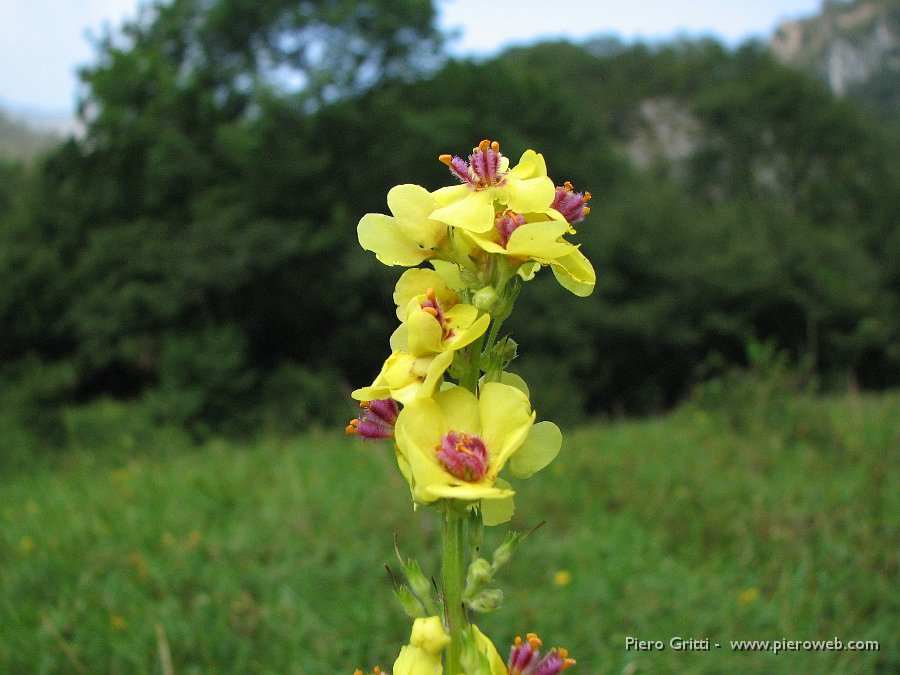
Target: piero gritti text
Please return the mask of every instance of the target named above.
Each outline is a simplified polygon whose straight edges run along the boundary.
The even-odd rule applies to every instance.
[[[658,640],[645,640],[636,638],[628,635],[625,639],[625,651],[662,651],[669,649],[676,651],[710,651],[710,638],[697,638],[673,637],[666,641]],[[720,644],[715,644],[714,647],[720,648]]]

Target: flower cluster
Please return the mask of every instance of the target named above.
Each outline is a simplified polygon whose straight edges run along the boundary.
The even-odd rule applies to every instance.
[[[407,582],[395,590],[414,623],[411,638],[394,664],[393,674],[553,675],[575,663],[562,648],[540,655],[538,638],[517,639],[505,664],[488,638],[468,618],[467,611],[490,611],[499,607],[503,592],[488,587],[498,569],[508,560],[520,538],[513,534],[494,554],[493,563],[476,556],[482,527],[507,522],[514,514],[513,489],[505,475],[524,480],[548,465],[559,452],[563,436],[553,422],[536,420],[526,383],[507,368],[516,355],[516,343],[499,333],[523,284],[547,266],[561,285],[579,297],[591,294],[595,284],[595,271],[578,246],[566,238],[589,212],[590,193],[576,192],[568,181],[558,188],[548,176],[543,156],[527,149],[513,168],[496,141],[484,140],[464,159],[446,154],[439,157],[458,183],[431,192],[418,185],[398,185],[386,197],[391,215],[369,213],[358,224],[359,243],[385,265],[409,267],[398,279],[393,296],[399,324],[390,339],[390,354],[372,383],[351,393],[364,411],[347,426],[347,432],[368,440],[392,439],[398,465],[415,505],[435,507],[444,517],[443,588],[436,598],[415,562],[400,560]],[[473,544],[473,561],[464,575],[464,540]]]

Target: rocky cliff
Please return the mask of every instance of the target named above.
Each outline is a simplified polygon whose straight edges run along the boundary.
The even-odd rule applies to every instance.
[[[811,71],[826,80],[833,91],[840,95],[854,94],[862,86],[879,79],[879,88],[898,86],[900,75],[900,0],[825,0],[819,14],[811,18],[781,23],[770,40],[770,48],[776,56],[786,63]]]

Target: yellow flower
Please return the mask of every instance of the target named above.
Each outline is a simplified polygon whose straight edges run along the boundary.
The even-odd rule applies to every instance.
[[[477,626],[472,625],[472,629],[475,639],[476,649],[482,654],[486,656],[490,667],[489,675],[508,675],[507,667],[505,663],[492,642]]]
[[[497,485],[498,475],[508,461],[525,443],[533,426],[535,416],[526,395],[517,388],[496,381],[483,385],[480,398],[461,387],[453,387],[428,398],[415,398],[406,405],[398,417],[395,434],[398,457],[402,458],[415,500],[426,504],[444,498],[472,501],[512,497],[513,491],[502,483]]]
[[[483,140],[466,162],[457,156],[441,155],[440,159],[463,184],[442,188],[431,194],[440,206],[428,216],[460,230],[485,233],[494,227],[496,205],[519,212],[541,212],[550,208],[555,196],[555,188],[551,179],[547,177],[546,165],[542,156],[532,150],[526,150],[515,167],[508,170],[509,160],[499,152],[499,142]]]
[[[440,616],[416,619],[411,632],[410,643],[404,646],[393,666],[393,675],[442,675],[443,671],[441,653],[451,640],[450,636],[445,631]]]
[[[372,385],[355,390],[350,394],[355,400],[368,401],[391,398],[405,405],[417,397],[431,397],[443,378],[443,375],[453,360],[453,352],[449,351],[417,357],[404,351],[396,350],[389,356]]]
[[[373,213],[366,214],[360,221],[357,228],[359,242],[363,248],[374,252],[379,261],[387,265],[414,266],[435,255],[436,249],[445,242],[447,235],[446,223],[429,218],[429,214],[441,206],[426,189],[417,185],[406,184],[393,187],[387,194],[387,202],[393,216]]]
[[[482,335],[488,327],[490,316],[486,314],[479,315],[479,311],[473,306],[461,302],[459,297],[433,269],[413,269],[404,273],[398,281],[394,295],[399,317],[404,308],[403,322],[391,337],[391,348],[418,356],[461,349]]]
[[[563,239],[563,235],[572,231],[570,222],[555,210],[551,209],[546,212],[523,214],[508,210],[496,215],[494,228],[486,232],[463,232],[464,239],[477,249],[505,257],[523,279],[530,280],[541,266],[550,266],[562,286],[582,298],[592,293],[596,280],[596,274],[591,264],[576,245]]]
[[[490,322],[490,316],[479,312],[475,307],[461,302],[459,297],[434,270],[412,269],[406,271],[397,282],[394,295],[398,314],[404,321],[391,337],[392,354],[388,358],[371,386],[355,390],[351,395],[357,400],[366,401],[392,398],[404,404],[417,397],[431,397],[453,359],[453,353],[471,343],[485,332]]]

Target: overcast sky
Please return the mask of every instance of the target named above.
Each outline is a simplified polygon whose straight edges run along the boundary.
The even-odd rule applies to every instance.
[[[442,29],[460,29],[460,38],[450,45],[453,54],[488,54],[503,46],[548,37],[580,38],[599,33],[614,33],[626,39],[657,39],[680,35],[714,35],[732,46],[750,37],[767,37],[781,19],[806,17],[818,10],[821,0],[622,0],[438,0]],[[94,54],[88,35],[100,35],[104,23],[116,27],[125,19],[135,17],[140,0],[0,0],[0,105],[20,111],[27,110],[69,114],[74,108],[77,86],[76,67],[92,62]]]

